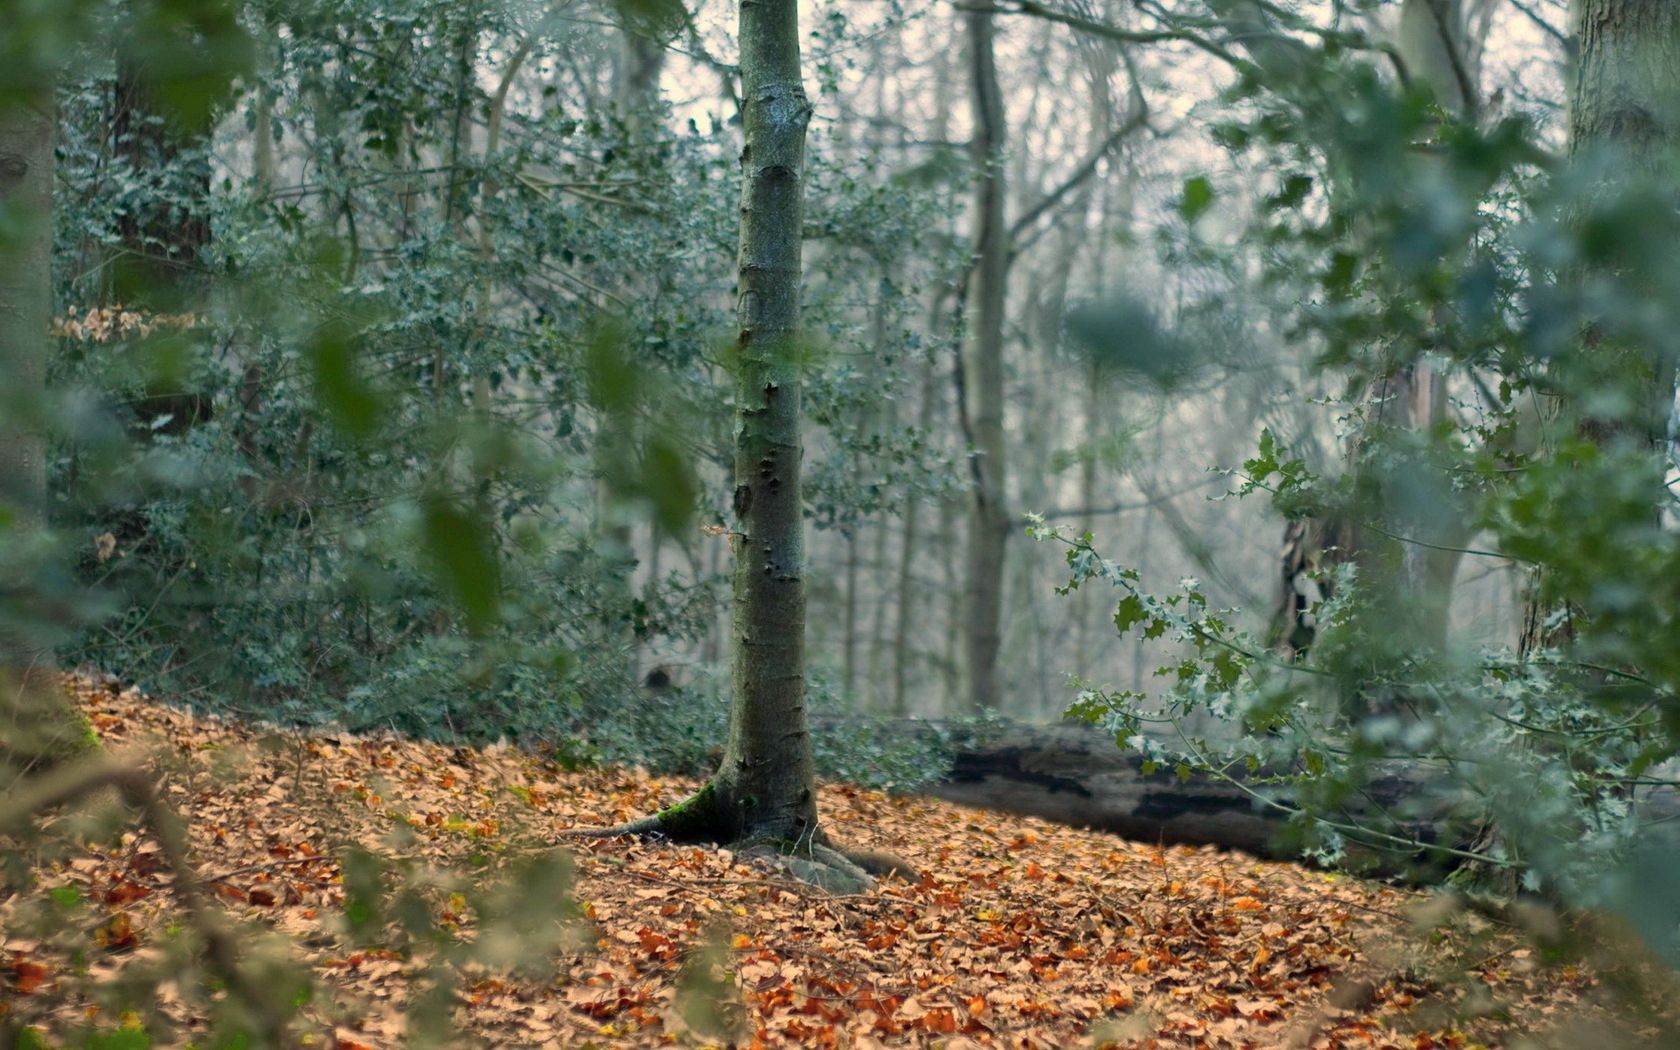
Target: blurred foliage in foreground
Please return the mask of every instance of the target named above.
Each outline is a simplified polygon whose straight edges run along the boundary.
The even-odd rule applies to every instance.
[[[545,16],[535,6],[414,0],[343,5],[256,4],[234,13],[219,3],[157,31],[177,55],[192,40],[223,61],[213,76],[114,42],[150,8],[90,5],[39,31],[59,48],[55,271],[58,308],[50,383],[52,557],[30,557],[32,585],[5,599],[56,647],[60,660],[116,671],[161,695],[252,717],[459,738],[547,741],[577,755],[693,766],[694,737],[716,730],[722,701],[703,673],[679,666],[656,696],[641,687],[648,666],[701,664],[717,648],[728,551],[722,527],[730,449],[728,352],[736,158],[727,127],[671,129],[658,113],[591,108],[526,78],[505,94],[461,76],[462,62],[509,78],[557,56],[609,54],[618,34]],[[811,473],[810,514],[818,528],[845,527],[883,501],[855,491],[856,458],[867,453],[903,486],[939,486],[941,468],[912,427],[864,438],[851,422],[924,352],[914,347],[863,382],[856,363],[814,355],[811,413],[831,435]],[[827,187],[809,215],[832,247],[829,282],[807,307],[813,342],[851,329],[844,285],[916,252],[931,193],[890,190],[818,163],[812,175]]]
[[[1188,182],[1172,249],[1188,256],[1253,260],[1245,291],[1269,308],[1275,330],[1315,353],[1313,370],[1346,393],[1328,406],[1346,440],[1342,464],[1311,464],[1268,430],[1248,462],[1228,472],[1236,496],[1266,493],[1277,511],[1319,538],[1269,639],[1243,627],[1238,611],[1214,609],[1194,579],[1165,595],[1079,538],[1036,524],[1036,537],[1066,544],[1071,589],[1107,583],[1120,590],[1113,621],[1120,634],[1174,640],[1179,656],[1160,669],[1163,696],[1084,685],[1072,710],[1162,764],[1229,773],[1253,784],[1257,804],[1292,808],[1308,845],[1332,861],[1356,846],[1414,855],[1475,889],[1523,890],[1622,913],[1658,956],[1680,966],[1680,846],[1672,822],[1680,773],[1680,549],[1670,429],[1680,337],[1680,232],[1673,151],[1635,159],[1617,142],[1587,142],[1563,160],[1521,119],[1480,126],[1447,118],[1424,90],[1399,90],[1363,59],[1326,53],[1293,82],[1264,88],[1245,77],[1207,115],[1239,170],[1269,173],[1250,211],[1223,199],[1205,177]],[[1484,652],[1458,641],[1447,600],[1458,563],[1503,564],[1523,579],[1528,621],[1520,645]],[[1334,816],[1368,779],[1401,769],[1422,787],[1410,808],[1354,825]],[[1167,370],[1123,330],[1086,337],[1098,358],[1153,376]],[[1433,842],[1416,841],[1413,826],[1440,819],[1450,831]]]

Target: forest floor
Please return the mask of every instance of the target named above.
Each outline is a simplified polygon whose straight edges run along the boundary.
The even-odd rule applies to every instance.
[[[693,783],[620,768],[571,771],[507,746],[472,749],[321,731],[299,733],[202,717],[78,677],[75,691],[113,755],[143,757],[163,778],[165,798],[188,820],[194,870],[228,912],[287,936],[294,963],[314,974],[316,993],[304,1013],[319,1046],[386,1048],[420,1033],[448,1046],[785,1046],[1405,1048],[1577,1045],[1605,1046],[1603,982],[1581,966],[1542,966],[1521,937],[1469,912],[1449,916],[1427,895],[1212,849],[1164,848],[1044,823],[832,784],[821,789],[823,819],[841,843],[899,853],[924,873],[917,883],[889,877],[861,896],[832,896],[746,864],[726,850],[612,840],[572,843],[578,939],[532,976],[470,966],[453,982],[450,1032],[414,1033],[414,1004],[437,974],[421,947],[358,947],[345,914],[347,887],[340,859],[357,847],[431,871],[487,878],[514,858],[564,843],[564,829],[610,825],[681,799]],[[40,1027],[47,1045],[101,1013],[91,988],[158,952],[184,919],[149,833],[129,832],[113,845],[36,858],[33,889],[0,897],[0,1013]],[[44,895],[93,907],[93,924],[50,937],[28,928],[24,912]],[[204,1026],[202,1008],[165,987],[153,1004],[178,1030],[148,1045],[187,1045]],[[476,923],[461,896],[434,894],[432,919],[445,938],[472,939]]]

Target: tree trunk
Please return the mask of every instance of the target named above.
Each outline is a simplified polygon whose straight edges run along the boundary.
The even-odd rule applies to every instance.
[[[630,23],[620,32],[620,49],[615,70],[615,109],[628,137],[633,139],[645,130],[645,124],[653,115],[659,98],[660,84],[665,62],[665,44],[651,35],[651,28]]]
[[[634,627],[634,577],[640,562],[629,512],[616,493],[612,472],[627,469],[640,428],[630,419],[619,420],[620,433],[603,419],[595,450],[599,478],[596,490],[596,526],[607,577],[612,619],[604,643],[610,649],[624,695],[630,697],[640,676],[638,642]],[[652,36],[653,26],[632,18],[619,32],[619,51],[613,71],[613,109],[627,145],[634,147],[645,145],[658,112],[665,51],[663,43]],[[631,275],[625,297],[635,303],[653,294],[647,281]],[[649,547],[658,544],[659,527],[650,529]],[[657,586],[657,578],[649,580],[649,587]]]
[[[727,742],[718,770],[694,796],[649,818],[599,834],[660,834],[679,841],[747,841],[806,857],[819,868],[864,880],[864,873],[823,843],[818,830],[804,672],[805,573],[800,475],[801,352],[797,337],[801,272],[803,169],[806,131],[812,110],[801,81],[797,0],[740,0],[740,34],[744,146],[738,267],[737,410],[734,509],[737,520],[731,642],[733,697]],[[826,885],[823,873],[800,872]]]
[[[1675,173],[1671,153],[1680,142],[1680,5],[1666,0],[1576,0],[1573,10],[1577,54],[1570,100],[1570,148],[1574,155],[1611,150],[1617,163],[1606,165],[1605,193],[1638,179],[1651,180],[1672,198]],[[1637,408],[1621,420],[1580,419],[1577,424],[1583,434],[1600,443],[1633,440],[1656,450],[1663,445],[1675,395],[1673,365],[1628,348],[1594,345],[1591,333],[1585,333],[1588,372],[1601,391],[1622,391]],[[1567,643],[1572,633],[1572,610],[1566,602],[1561,616],[1546,604],[1540,567],[1529,575],[1519,647],[1523,653]]]
[[[1410,75],[1430,86],[1439,105],[1449,113],[1472,118],[1478,109],[1479,93],[1472,75],[1473,67],[1462,0],[1403,0],[1397,44]]]
[[[912,490],[906,492],[902,511],[903,533],[897,569],[894,636],[893,641],[893,676],[891,712],[900,717],[910,714],[909,691],[911,624],[916,623],[917,589],[914,578],[920,536],[921,494]],[[923,434],[931,434],[936,404],[935,371],[931,359],[924,362],[921,380],[921,396],[917,424]],[[936,307],[932,312],[934,321],[929,330],[936,333],[938,312]]]
[[[1009,244],[1004,218],[1006,191],[1004,165],[1005,114],[994,59],[992,15],[979,9],[967,13],[974,131],[970,149],[976,166],[973,270],[967,308],[972,327],[965,366],[973,480],[968,541],[964,634],[968,709],[977,711],[998,705],[996,674],[1000,644],[1004,564],[1011,521],[1006,506],[1007,467],[1004,422],[1003,354]]]
[[[1637,180],[1648,180],[1673,203],[1677,171],[1672,153],[1680,143],[1680,6],[1667,0],[1578,0],[1574,10],[1578,49],[1570,112],[1571,152],[1611,151],[1618,162],[1604,188],[1608,191]],[[1651,355],[1621,348],[1593,347],[1594,352],[1604,357],[1603,375],[1632,386],[1628,392],[1637,406],[1630,422],[1606,425],[1589,419],[1585,425],[1598,437],[1627,436],[1654,448],[1663,444],[1674,401],[1674,365],[1653,360]]]
[[[862,526],[860,520],[847,526],[844,531],[845,558],[843,579],[842,694],[849,703],[855,699],[858,645],[858,592],[860,577],[858,529]]]
[[[42,610],[51,604],[34,593],[34,577],[47,555],[46,430],[45,381],[52,296],[53,98],[45,91],[22,103],[0,103],[0,206],[22,221],[0,238],[0,571],[7,573],[9,594],[0,605],[0,761],[4,773],[24,772],[63,757],[91,742],[90,732],[71,709],[58,676],[48,636],[52,625],[42,621]]]
[[[741,0],[740,29],[744,138],[739,267],[738,401],[734,507],[737,519],[732,651],[734,697],[723,763],[713,781],[730,838],[745,834],[800,840],[816,831],[811,744],[806,722],[804,664],[804,561],[801,486],[799,300],[801,277],[803,163],[806,131],[812,110],[801,80],[797,0]]]

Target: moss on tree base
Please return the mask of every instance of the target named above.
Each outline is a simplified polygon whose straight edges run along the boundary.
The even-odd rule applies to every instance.
[[[907,862],[887,854],[864,851],[849,852],[833,845],[819,829],[797,839],[741,828],[739,820],[732,820],[726,791],[714,781],[707,782],[691,796],[645,818],[611,828],[568,831],[569,836],[598,838],[621,837],[652,837],[680,843],[711,843],[735,847],[741,855],[761,862],[793,878],[836,894],[862,893],[871,886],[875,875],[895,874],[912,881],[920,877]]]

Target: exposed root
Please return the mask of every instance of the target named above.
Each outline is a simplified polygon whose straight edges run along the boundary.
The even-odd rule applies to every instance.
[[[749,846],[742,855],[766,862],[769,866],[798,880],[832,893],[846,895],[864,892],[873,884],[872,876],[837,850],[817,843],[791,844],[784,842],[767,841]]]
[[[571,838],[604,839],[623,837],[645,837],[658,834],[660,829],[657,814],[616,826],[605,828],[582,828],[566,829],[561,832],[563,836]]]
[[[725,831],[726,826],[718,809],[718,791],[710,781],[693,795],[657,813],[617,826],[601,829],[572,829],[563,833],[569,837],[584,838],[646,837],[657,836],[677,842],[728,842],[732,836]]]
[[[922,877],[920,872],[906,860],[893,854],[884,852],[853,849],[837,846],[830,842],[830,847],[838,851],[850,862],[873,876],[880,877],[894,876],[912,883],[919,882]]]
[[[725,817],[716,785],[708,783],[692,796],[655,814],[609,828],[567,830],[566,837],[596,839],[635,837],[686,843],[706,842],[738,848],[744,856],[766,863],[772,868],[798,880],[839,895],[863,892],[872,884],[874,876],[895,875],[908,881],[918,881],[921,877],[909,863],[893,855],[868,851],[850,851],[837,847],[820,831],[793,839],[736,830]]]

